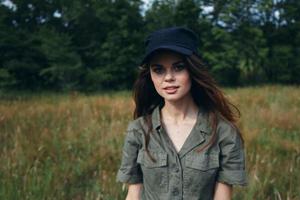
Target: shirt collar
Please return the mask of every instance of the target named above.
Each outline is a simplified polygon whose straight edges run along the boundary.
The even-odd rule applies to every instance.
[[[206,113],[200,106],[198,114],[197,119],[196,129],[200,130],[200,132],[206,134],[210,134],[212,129],[209,124],[208,115],[207,111]],[[160,113],[161,108],[158,104],[154,109],[152,113],[152,124],[154,129],[156,129],[156,130],[161,128],[161,124]]]

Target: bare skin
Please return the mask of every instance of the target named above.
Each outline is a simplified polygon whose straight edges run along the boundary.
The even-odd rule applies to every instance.
[[[216,184],[214,196],[214,200],[231,200],[232,196],[233,190],[232,186],[224,183],[217,182]]]
[[[161,111],[161,115],[162,123],[174,146],[177,152],[179,152],[197,120],[198,108],[193,99],[190,92],[191,84],[190,76],[186,68],[182,64],[182,59],[178,54],[168,52],[157,55],[153,58],[150,64],[150,70],[151,78],[157,92],[164,98],[165,104]],[[232,196],[232,187],[226,184],[217,182],[216,184],[215,191],[214,200],[230,200]],[[128,184],[128,192],[126,200],[140,200],[140,197],[142,188],[142,184]]]
[[[165,105],[161,112],[162,120],[163,125],[177,152],[178,153],[182,147],[190,133],[197,120],[197,115],[198,111],[197,106],[194,110],[193,106],[186,106],[189,104],[182,104],[181,108],[183,111],[176,117],[179,119],[175,119],[176,115],[171,113],[181,112],[175,109],[174,108],[175,112],[173,112],[167,109],[172,109],[172,106],[168,107],[169,106]]]
[[[144,184],[129,184],[127,185],[128,187],[128,192],[125,200],[140,200],[141,198],[141,193],[143,185]]]

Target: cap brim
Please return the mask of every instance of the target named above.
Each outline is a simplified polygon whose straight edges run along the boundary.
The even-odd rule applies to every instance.
[[[171,45],[162,45],[164,46],[160,46],[156,48],[152,49],[144,55],[144,56],[140,64],[141,65],[145,63],[151,56],[155,52],[158,50],[168,50],[172,51],[185,55],[192,55],[193,51],[184,47],[177,46]]]

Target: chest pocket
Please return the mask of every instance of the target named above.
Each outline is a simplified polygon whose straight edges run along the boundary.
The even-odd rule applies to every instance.
[[[183,178],[183,185],[184,189],[188,191],[188,193],[193,194],[208,194],[212,193],[213,188],[215,184],[216,179],[219,167],[219,157],[218,153],[214,153],[210,152],[209,154],[205,153],[198,153],[192,152],[188,154],[187,153],[185,160],[185,168]]]
[[[219,157],[218,153],[211,153],[209,154],[203,153],[201,154],[193,153],[186,156],[186,167],[203,171],[207,171],[207,170],[219,168]]]
[[[197,195],[199,199],[212,199],[213,195],[213,192],[217,177],[219,168],[219,154],[216,152],[204,152],[198,153],[193,151],[186,154],[184,163],[185,165],[183,173],[183,186],[184,190],[186,190],[188,194],[193,195]]]
[[[143,182],[145,189],[149,189],[153,191],[162,192],[167,192],[168,190],[168,183],[169,179],[168,174],[168,156],[166,152],[162,152],[150,151],[150,153],[156,160],[156,162],[153,162],[147,154],[145,150],[141,149],[138,153],[137,161],[141,166],[141,167],[143,174]]]

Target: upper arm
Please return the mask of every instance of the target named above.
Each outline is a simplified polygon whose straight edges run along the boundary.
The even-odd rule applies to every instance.
[[[247,185],[245,166],[245,155],[244,146],[240,135],[235,127],[228,123],[224,123],[218,128],[220,140],[219,143],[221,153],[220,156],[220,169],[218,175],[217,181],[225,183],[231,185]]]
[[[140,166],[137,162],[137,158],[138,152],[141,147],[141,142],[139,138],[139,134],[132,123],[130,123],[127,129],[127,130],[123,146],[122,157],[121,164],[117,174],[116,180],[120,182],[127,183],[131,184],[142,183],[142,174]]]

